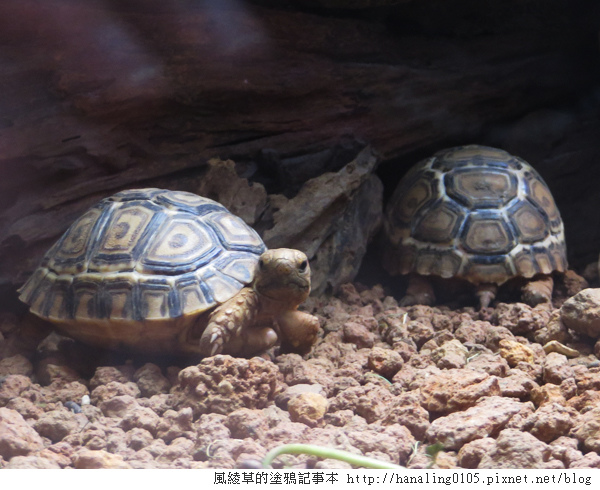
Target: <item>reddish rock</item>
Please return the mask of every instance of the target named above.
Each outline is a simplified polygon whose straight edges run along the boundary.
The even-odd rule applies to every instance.
[[[190,467],[183,461],[191,461],[191,456],[194,445],[194,442],[189,439],[184,437],[180,437],[173,440],[161,453],[156,459],[158,463],[174,463],[179,460],[181,460],[177,463],[172,466],[181,468]]]
[[[455,411],[464,410],[475,405],[482,397],[500,395],[500,387],[497,377],[477,372],[467,369],[453,369],[445,371],[441,371],[439,375],[426,378],[420,383],[421,405],[430,412],[441,413],[450,413]]]
[[[347,430],[347,436],[351,445],[363,454],[368,456],[372,453],[379,452],[386,454],[391,462],[396,464],[405,465],[414,447],[416,441],[407,428],[397,424],[383,426],[376,424],[372,424]]]
[[[158,429],[158,425],[160,421],[160,417],[149,408],[141,407],[127,412],[119,423],[119,427],[125,431],[135,428],[142,428],[147,430],[154,435],[155,435]]]
[[[479,372],[485,373],[502,378],[506,376],[510,368],[505,359],[500,356],[500,355],[488,352],[483,352],[481,353],[469,355],[467,358],[466,368]]]
[[[125,441],[128,447],[136,451],[143,449],[153,442],[154,438],[153,435],[146,429],[135,427],[126,432],[125,437]]]
[[[503,339],[499,341],[499,353],[507,362],[510,367],[515,367],[520,363],[533,364],[536,355],[530,347],[514,340]]]
[[[474,469],[478,467],[484,455],[490,452],[495,446],[495,440],[490,437],[484,437],[465,444],[460,449],[458,453],[458,463],[464,468]]]
[[[37,420],[44,414],[44,410],[39,406],[27,399],[22,397],[12,398],[7,404],[5,408],[9,408],[18,412],[26,419],[32,419]]]
[[[548,322],[533,334],[533,339],[541,345],[546,345],[548,342],[555,341],[563,343],[567,341],[570,337],[570,335],[567,328],[561,319],[560,310],[553,310],[550,315]]]
[[[304,423],[310,427],[315,427],[322,424],[321,423],[328,407],[328,402],[326,398],[319,394],[315,393],[303,393],[289,399],[288,410],[290,414],[290,419],[294,422]]]
[[[457,339],[453,339],[443,343],[440,347],[439,347],[431,352],[431,358],[440,369],[459,369],[465,367],[467,360],[468,349]]]
[[[42,387],[40,390],[47,402],[56,403],[61,402],[63,405],[68,402],[73,402],[80,404],[83,397],[89,394],[87,387],[79,381],[65,382],[61,380],[56,380],[51,385]]]
[[[550,317],[550,312],[545,305],[539,305],[535,307],[531,307],[523,303],[518,303],[510,304],[500,303],[496,308],[493,315],[492,322],[511,331],[515,335],[525,335],[537,331],[546,326]]]
[[[536,438],[532,435],[515,429],[506,429],[499,433],[496,439],[494,447],[484,454],[478,466],[478,469],[543,469],[548,467],[547,462],[550,459],[551,451],[550,447]]]
[[[388,403],[387,412],[381,422],[384,425],[398,424],[406,427],[418,441],[424,440],[426,430],[430,427],[429,414],[420,404],[420,399],[417,393],[412,392],[408,392],[395,397]]]
[[[472,321],[470,322],[466,322],[458,327],[455,331],[454,334],[457,339],[463,343],[480,344],[484,344],[486,340],[486,333],[488,329],[492,327],[490,323],[486,321]]]
[[[137,385],[133,382],[129,381],[124,383],[115,381],[111,381],[106,384],[100,385],[93,389],[90,395],[91,403],[95,405],[99,405],[103,402],[111,399],[115,397],[126,395],[137,399],[140,395],[140,391]]]
[[[428,319],[424,318],[420,318],[417,320],[412,320],[407,322],[405,328],[408,333],[409,338],[413,341],[419,349],[428,341],[432,339],[435,334],[435,330]]]
[[[53,460],[38,456],[15,456],[10,460],[4,468],[7,469],[60,469],[60,465]]]
[[[174,399],[174,409],[191,407],[196,419],[200,414],[213,412],[223,414],[229,413],[239,408],[264,408],[273,402],[277,393],[277,383],[279,372],[276,366],[270,362],[258,357],[250,359],[240,359],[222,355],[206,358],[197,366],[191,366],[182,370],[179,374],[179,385],[175,386],[172,391]]]
[[[446,416],[438,418],[432,422],[426,433],[427,438],[430,443],[441,443],[445,449],[459,450],[463,445],[474,440],[494,435],[505,427],[514,415],[526,409],[528,405],[512,399],[495,396],[490,396],[482,399],[474,406],[464,411],[452,413]]]
[[[80,469],[127,469],[132,467],[128,463],[124,461],[122,456],[116,454],[112,454],[103,450],[91,450],[83,448],[75,453],[73,457],[73,463],[75,468]]]
[[[385,416],[388,403],[394,398],[389,389],[370,383],[364,386],[352,387],[341,392],[334,398],[330,400],[329,407],[329,411],[333,412],[341,410],[350,410],[364,418],[370,423],[380,420]]]
[[[80,417],[68,410],[64,409],[48,411],[36,421],[33,426],[42,437],[46,437],[55,443],[60,441],[71,433],[81,428],[85,423],[85,416]]]
[[[102,366],[97,368],[94,375],[90,380],[90,389],[94,390],[96,387],[109,384],[110,382],[125,383],[132,381],[132,377],[128,376],[127,373],[113,366]]]
[[[137,410],[140,406],[136,399],[129,395],[122,395],[120,396],[115,396],[99,403],[98,407],[105,416],[122,419],[127,415]]]
[[[583,392],[587,390],[591,390],[600,391],[600,368],[596,367],[587,369],[582,366],[578,366],[579,370],[574,368],[575,372],[575,379],[579,392]]]
[[[532,391],[540,386],[529,376],[524,372],[518,369],[513,369],[509,371],[508,376],[499,379],[499,383],[502,396],[522,399],[528,399]]]
[[[404,361],[401,355],[397,352],[388,348],[386,349],[377,347],[370,350],[368,361],[368,368],[388,379],[392,379],[395,374],[402,368]]]
[[[21,375],[7,375],[0,383],[0,407],[6,406],[7,403],[12,399],[18,397],[25,391],[32,386],[31,378]]]
[[[41,450],[44,446],[43,440],[40,436],[23,418],[19,413],[3,406],[0,410],[0,456],[7,461],[16,456],[27,456],[34,452]]]
[[[600,468],[600,455],[594,452],[591,452],[580,458],[575,460],[570,464],[569,469],[583,469],[592,468],[596,469]]]
[[[500,342],[503,340],[514,340],[514,336],[510,330],[505,327],[494,326],[486,329],[486,339],[485,346],[491,350],[491,351],[496,352],[500,349]]]
[[[136,383],[140,391],[141,396],[149,398],[154,395],[162,393],[167,393],[171,387],[171,383],[169,381],[163,374],[159,366],[151,363],[147,363],[136,371],[133,376],[133,379]]]
[[[185,437],[189,439],[195,439],[195,434],[193,426],[193,412],[191,408],[187,407],[177,411],[171,410],[167,410],[162,416],[156,430],[156,437],[162,439],[168,444],[178,438]]]
[[[600,407],[595,407],[581,415],[572,430],[571,435],[581,442],[587,451],[591,451],[600,452]]]
[[[544,442],[548,443],[562,436],[567,436],[571,428],[576,424],[578,417],[578,413],[573,409],[557,403],[547,403],[542,406],[534,413],[526,419],[522,428]]]
[[[562,393],[560,386],[548,383],[533,389],[530,394],[532,400],[536,406],[540,407],[547,404],[556,403],[560,405],[566,405],[566,400]]]
[[[564,302],[560,310],[561,314],[561,319],[567,327],[577,332],[588,336],[594,339],[600,338],[600,289],[588,288],[578,293]]]
[[[2,359],[0,357],[0,377],[11,375],[15,375],[30,376],[33,372],[33,366],[29,360],[22,355],[18,354],[13,356]]]
[[[583,392],[583,393],[568,400],[567,405],[574,408],[576,410],[581,413],[584,413],[600,405],[600,391],[592,390],[587,390]]]
[[[565,379],[574,378],[575,374],[573,368],[569,365],[567,357],[561,354],[550,352],[545,358],[543,366],[543,380],[546,382],[560,385]]]
[[[321,395],[326,396],[326,393],[322,385],[318,384],[298,384],[289,387],[284,391],[276,396],[275,401],[276,405],[282,409],[286,411],[290,399],[293,397],[303,393],[316,393]]]
[[[370,331],[365,325],[355,322],[346,322],[343,327],[343,341],[349,343],[355,344],[359,348],[372,348],[376,339],[375,334]]]

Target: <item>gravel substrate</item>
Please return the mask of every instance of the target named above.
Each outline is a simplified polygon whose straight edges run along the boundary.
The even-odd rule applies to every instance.
[[[268,450],[287,443],[309,443],[341,449],[414,468],[600,468],[600,378],[599,347],[593,339],[564,326],[560,310],[543,304],[533,308],[517,302],[484,309],[416,306],[403,308],[379,286],[368,289],[347,283],[338,296],[325,301],[311,298],[304,308],[320,317],[323,333],[311,353],[303,358],[296,354],[267,355],[246,360],[220,355],[202,360],[132,358],[96,350],[53,334],[33,349],[34,337],[18,335],[19,330],[40,331],[32,318],[3,312],[0,320],[0,468],[239,468],[264,457]],[[282,455],[274,466],[292,468],[350,468],[346,463],[303,455]],[[427,455],[426,448],[434,444],[438,451]]]

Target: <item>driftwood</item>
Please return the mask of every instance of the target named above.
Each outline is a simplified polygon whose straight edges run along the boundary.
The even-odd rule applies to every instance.
[[[427,1],[351,13],[300,9],[306,2],[286,2],[285,8],[275,8],[277,2],[134,0],[115,2],[104,0],[42,2],[31,0],[2,0],[0,12],[0,288],[12,291],[31,271],[49,244],[85,209],[99,199],[127,187],[154,186],[199,190],[212,158],[233,159],[235,174],[265,188],[265,195],[254,195],[252,218],[264,234],[274,225],[269,195],[297,196],[305,182],[327,172],[338,172],[368,144],[381,156],[380,172],[388,189],[414,160],[444,146],[480,140],[491,126],[520,118],[531,111],[574,99],[596,81],[592,44],[585,0],[578,11],[565,15],[569,2],[552,1],[542,16],[528,11],[522,22],[489,24],[461,19],[460,8],[472,8],[477,2],[453,2],[458,18],[446,18],[449,8],[427,9]],[[490,4],[520,4],[514,2],[478,2]]]

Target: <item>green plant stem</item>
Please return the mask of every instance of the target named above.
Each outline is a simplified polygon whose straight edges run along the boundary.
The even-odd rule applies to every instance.
[[[334,459],[346,462],[352,465],[366,468],[379,469],[398,469],[404,467],[390,463],[336,449],[307,444],[287,444],[289,445],[280,446],[268,452],[262,462],[263,466],[266,468],[270,467],[273,460],[277,457],[283,454],[306,454],[328,459]]]

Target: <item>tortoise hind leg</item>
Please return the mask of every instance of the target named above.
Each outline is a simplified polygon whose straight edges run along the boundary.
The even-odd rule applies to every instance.
[[[496,284],[490,283],[485,283],[477,286],[476,296],[478,296],[480,305],[480,309],[487,308],[495,298],[497,293],[498,287]]]
[[[409,277],[409,281],[406,293],[399,303],[400,306],[423,305],[433,305],[436,299],[433,287],[428,279],[417,274],[411,274]]]
[[[521,296],[523,301],[531,306],[535,306],[542,303],[552,303],[552,295],[554,284],[552,276],[548,275],[538,275],[540,276],[535,276],[524,285],[521,290]]]

